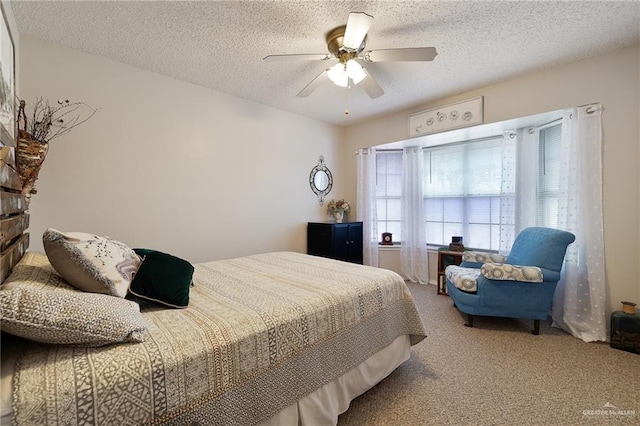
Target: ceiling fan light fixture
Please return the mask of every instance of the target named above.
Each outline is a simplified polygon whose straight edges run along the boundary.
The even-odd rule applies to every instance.
[[[340,63],[333,65],[328,71],[328,77],[333,83],[341,87],[348,87],[350,78],[355,86],[368,76],[367,75],[362,66],[354,60],[348,60],[346,64]]]
[[[345,69],[345,64],[339,63],[331,67],[328,71],[328,76],[331,81],[335,84],[341,87],[348,87],[348,78],[349,78]]]
[[[354,60],[349,60],[346,64],[346,73],[353,82],[355,86],[368,76],[367,75],[363,68],[359,63]]]

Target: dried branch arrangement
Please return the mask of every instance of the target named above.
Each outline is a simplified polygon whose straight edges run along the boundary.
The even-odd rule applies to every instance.
[[[49,101],[42,98],[37,98],[34,104],[32,113],[28,116],[25,110],[26,101],[18,99],[19,105],[17,118],[18,130],[18,137],[16,155],[17,170],[22,184],[22,191],[29,203],[31,195],[37,193],[35,185],[40,170],[48,152],[50,141],[66,134],[76,127],[90,119],[98,111],[83,102],[71,102],[67,100],[59,100],[56,105],[50,105]]]
[[[56,138],[66,134],[76,127],[90,119],[98,111],[84,102],[71,102],[68,100],[58,100],[56,105],[51,105],[48,100],[41,98],[37,98],[33,106],[32,112],[29,119],[25,109],[27,103],[23,100],[19,100],[19,107],[17,119],[19,131],[27,132],[32,138],[41,142],[47,143]]]

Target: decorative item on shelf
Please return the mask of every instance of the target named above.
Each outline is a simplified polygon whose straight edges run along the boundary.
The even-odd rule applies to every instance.
[[[622,310],[624,313],[631,314],[635,314],[636,312],[636,303],[627,301],[622,301]]]
[[[22,192],[29,200],[32,194],[37,193],[35,183],[48,151],[50,141],[67,133],[93,116],[97,110],[82,102],[71,102],[67,100],[59,100],[56,105],[52,106],[42,98],[37,98],[34,104],[32,112],[28,118],[25,109],[27,103],[23,100],[19,100],[19,107],[17,116],[18,132],[18,137],[16,153],[16,164],[22,187]]]
[[[452,236],[452,241],[449,245],[449,250],[452,251],[464,251],[464,246],[462,242],[464,237],[460,236]]]
[[[349,214],[351,208],[349,202],[343,199],[336,200],[338,201],[332,200],[327,204],[327,213],[330,219],[334,220],[336,222],[342,222],[345,217]]]
[[[393,233],[387,232],[383,232],[382,235],[382,240],[381,245],[393,245],[392,234]]]

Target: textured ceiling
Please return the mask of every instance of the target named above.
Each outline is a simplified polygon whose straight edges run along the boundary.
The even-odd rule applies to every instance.
[[[560,1],[480,2],[424,1],[167,1],[105,1],[62,2],[58,1],[13,1],[11,5],[21,34],[27,34],[52,42],[247,99],[335,124],[344,125],[561,64],[568,63],[640,43],[640,2]],[[337,26],[344,25],[351,11],[368,13],[375,18],[367,37],[367,50],[392,48],[434,46],[439,53],[433,62],[375,63],[365,66],[386,92],[380,98],[370,99],[361,88],[344,89],[327,82],[305,99],[295,95],[327,67],[326,62],[314,61],[290,62],[262,62],[267,54],[326,53],[325,33]],[[343,114],[347,105],[351,114]]]

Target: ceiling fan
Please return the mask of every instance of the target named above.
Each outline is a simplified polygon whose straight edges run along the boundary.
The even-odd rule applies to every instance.
[[[314,60],[326,61],[337,59],[338,63],[326,69],[297,94],[298,97],[307,97],[318,87],[328,80],[341,87],[352,87],[359,84],[371,98],[381,97],[384,91],[369,72],[364,68],[362,64],[377,62],[406,61],[432,61],[437,55],[435,47],[399,48],[364,51],[366,43],[366,36],[374,17],[363,12],[351,12],[347,24],[334,29],[327,34],[326,39],[329,53],[317,54],[291,54],[269,55],[262,60],[267,61]]]

